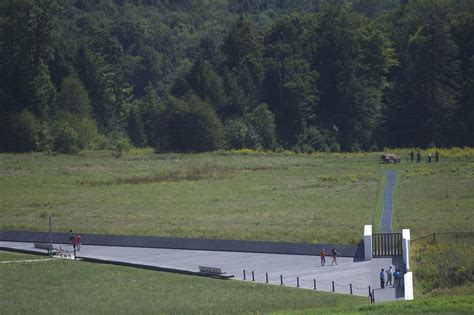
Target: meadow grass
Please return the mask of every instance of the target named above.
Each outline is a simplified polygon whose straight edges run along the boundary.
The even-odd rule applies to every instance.
[[[437,163],[411,163],[406,161],[409,149],[391,150],[405,158],[399,165],[378,164],[379,153],[330,154],[326,153],[302,154],[286,151],[280,153],[244,150],[196,154],[155,154],[150,150],[133,150],[116,159],[111,151],[83,152],[77,156],[58,155],[54,156],[39,153],[21,154],[0,154],[0,229],[12,229],[47,230],[47,215],[53,214],[53,230],[117,234],[301,242],[355,244],[361,239],[364,224],[373,224],[376,232],[379,226],[381,202],[386,170],[393,169],[397,171],[397,184],[394,197],[394,229],[411,228],[413,238],[435,232],[473,230],[474,180],[474,149],[441,149],[441,161]]]
[[[364,224],[370,223],[379,181],[377,162],[370,158],[359,158],[348,162],[346,158],[323,159],[308,155],[268,154],[230,154],[216,153],[194,154],[128,154],[117,160],[105,152],[87,152],[77,156],[52,156],[40,154],[0,154],[0,228],[46,230],[48,213],[54,215],[53,226],[57,231],[75,230],[83,232],[140,235],[304,242],[358,243]]]
[[[16,259],[32,259],[38,256],[0,252],[0,314],[62,314],[66,313],[81,314],[161,314],[165,313],[184,314],[230,314],[263,313],[337,307],[348,307],[355,304],[359,305],[366,302],[366,298],[307,290],[229,280],[222,280],[174,274],[128,267],[114,266],[67,260],[52,260],[48,262],[31,262],[2,264],[1,261]]]
[[[281,315],[286,314],[311,315],[314,314],[336,314],[340,315],[345,314],[400,314],[472,314],[472,310],[474,307],[474,295],[462,295],[460,296],[455,296],[433,297],[421,299],[417,299],[412,301],[399,301],[378,303],[367,305],[354,305],[349,307],[345,306],[336,307],[327,309],[323,308],[308,310],[285,312],[278,312],[272,313]]]
[[[460,162],[447,160],[439,163],[424,163],[418,164],[406,163],[404,169],[400,170],[399,178],[400,180],[395,192],[396,197],[394,203],[396,225],[401,228],[410,228],[412,232],[412,239],[436,232],[451,232],[474,231],[474,161]]]

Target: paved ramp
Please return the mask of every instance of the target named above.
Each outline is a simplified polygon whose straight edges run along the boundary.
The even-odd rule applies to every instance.
[[[382,201],[383,206],[381,220],[380,225],[380,229],[381,233],[392,233],[392,228],[393,206],[393,193],[396,183],[396,172],[392,170],[387,171],[387,182],[384,190],[383,197],[383,203]]]
[[[181,273],[195,274],[199,272],[198,266],[218,267],[228,275],[234,275],[234,280],[245,281],[252,281],[252,270],[254,282],[266,283],[268,274],[268,283],[274,285],[281,285],[281,280],[285,286],[314,290],[315,281],[316,279],[316,290],[332,292],[350,294],[351,284],[353,295],[368,296],[368,287],[378,288],[377,270],[381,264],[387,266],[392,263],[392,258],[375,259],[371,261],[356,261],[352,258],[342,257],[338,258],[338,265],[330,265],[331,259],[327,258],[327,267],[320,267],[320,256],[233,252],[192,250],[106,246],[83,245],[77,254],[78,258],[89,259],[101,262],[134,266]],[[0,248],[28,252],[32,252],[45,254],[44,250],[34,248],[33,243],[17,242],[0,242]],[[385,296],[376,293],[376,301],[395,299],[395,294]],[[53,247],[71,247],[64,244],[57,244]],[[385,289],[387,291],[396,289]]]

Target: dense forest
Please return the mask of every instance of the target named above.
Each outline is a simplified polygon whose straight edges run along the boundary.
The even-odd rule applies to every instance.
[[[74,154],[83,149],[96,149],[152,146],[159,152],[198,152],[223,148],[290,149],[302,152],[376,150],[385,147],[417,146],[424,147],[474,146],[474,0],[469,0],[171,0],[1,0],[0,5],[0,152],[42,151]]]

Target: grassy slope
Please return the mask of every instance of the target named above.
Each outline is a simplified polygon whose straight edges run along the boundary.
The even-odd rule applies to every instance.
[[[344,158],[317,158],[310,156],[269,155],[265,156],[204,154],[186,155],[128,155],[120,159],[96,152],[75,157],[63,156],[54,157],[38,154],[0,155],[0,228],[47,230],[47,213],[53,213],[55,230],[66,231],[70,229],[85,232],[234,239],[279,240],[279,241],[353,243],[359,240],[364,225],[371,222],[378,184],[378,167],[373,158],[368,158],[348,161]]]
[[[142,314],[155,313],[203,313],[207,314],[250,313],[305,314],[368,314],[471,314],[474,304],[474,295],[433,297],[416,300],[412,302],[395,302],[367,305],[365,298],[268,285],[255,284],[179,275],[132,268],[58,260],[52,261],[26,263],[0,264],[0,297],[0,313],[5,314],[19,313],[50,314],[62,314],[66,312],[81,314],[100,313],[138,313]],[[40,258],[35,256],[5,252],[0,251],[0,261],[6,261]]]
[[[165,273],[140,269],[62,260],[45,262],[0,264],[0,313],[56,314],[73,313],[89,314],[132,313],[136,314],[185,313],[221,314],[236,313],[255,313],[309,309],[324,307],[347,307],[354,304],[361,304],[365,302],[365,298],[268,285],[245,283],[231,280],[227,281]],[[19,259],[39,258],[35,256],[0,252],[0,261]]]
[[[405,170],[401,170],[398,188],[396,192],[395,207],[397,225],[402,228],[410,228],[412,232],[412,239],[435,232],[474,231],[474,162],[443,161],[439,163],[406,164]]]
[[[0,154],[0,228],[47,230],[47,214],[53,213],[55,230],[66,231],[70,229],[83,232],[143,235],[310,242],[355,243],[360,239],[364,224],[373,223],[377,232],[379,223],[383,175],[386,169],[394,169],[398,171],[394,205],[394,228],[411,228],[414,237],[434,232],[468,230],[473,231],[474,177],[473,150],[468,149],[446,157],[449,153],[442,152],[441,163],[402,163],[395,165],[378,165],[375,154],[329,155],[252,154],[246,155],[213,153],[180,155],[176,154],[155,155],[150,152],[130,153],[117,160],[109,152],[87,152],[77,156],[51,156],[40,154]]]

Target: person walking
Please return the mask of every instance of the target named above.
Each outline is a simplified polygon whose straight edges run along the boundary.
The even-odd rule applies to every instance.
[[[379,274],[380,280],[380,284],[382,289],[384,289],[385,285],[385,278],[384,269],[382,268]]]
[[[432,156],[431,151],[428,156],[428,162],[431,163],[432,161]]]
[[[421,159],[421,155],[420,151],[417,151],[416,155],[417,161],[417,163],[420,163]]]
[[[410,155],[410,161],[413,162],[414,160],[414,152],[415,151],[411,150]]]
[[[386,270],[387,278],[385,285],[388,286],[392,286],[392,277],[393,273],[392,266],[391,264],[389,267],[390,268]]]
[[[323,247],[320,252],[321,266],[325,266],[325,259],[326,253],[326,249]]]
[[[438,150],[436,150],[435,155],[435,162],[439,162],[439,155],[440,155]]]
[[[75,236],[76,242],[76,246],[78,251],[80,251],[81,244],[82,240],[82,238],[80,234],[76,234]]]
[[[70,230],[69,235],[69,240],[71,245],[73,245],[75,238],[75,236],[72,230]]]
[[[337,257],[338,253],[335,246],[334,246],[332,250],[332,260],[331,264],[332,266],[335,262],[336,265],[338,265],[337,262]]]

